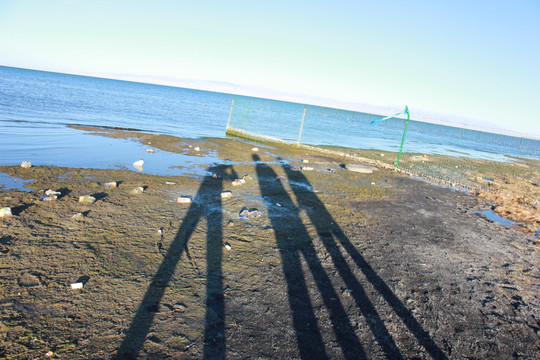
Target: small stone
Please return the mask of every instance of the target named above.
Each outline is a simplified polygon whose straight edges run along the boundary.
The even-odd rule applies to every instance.
[[[196,151],[200,151],[201,150],[199,146],[198,146],[193,149]]]
[[[82,289],[83,285],[83,283],[82,282],[78,282],[76,283],[72,283],[71,285],[71,289]]]
[[[232,182],[232,186],[238,186],[245,183],[245,180],[243,179],[236,179]]]
[[[146,152],[149,153],[153,153],[156,152],[152,149],[146,149]]]
[[[312,167],[306,166],[302,166],[301,169],[303,171],[312,171],[315,169]]]
[[[360,164],[346,164],[345,167],[348,170],[354,172],[370,174],[373,173],[374,170],[377,170],[377,168],[371,166]]]
[[[309,160],[307,159],[303,159],[302,162],[305,163],[309,163]]]
[[[258,152],[259,150],[259,148],[257,147],[253,147],[252,150],[254,152]]]
[[[224,245],[224,246],[227,250],[231,250],[232,247],[231,246],[227,241]]]
[[[175,185],[176,183],[175,182],[167,181],[164,183],[167,185]]]
[[[45,355],[45,357],[49,358],[53,356],[55,354],[51,351],[48,351]]]
[[[80,213],[77,213],[72,216],[70,217],[73,219],[79,220],[83,218],[84,218],[84,214]]]
[[[30,161],[24,161],[21,163],[21,167],[24,168],[30,168],[32,165]]]
[[[104,183],[104,187],[107,188],[116,188],[117,186],[117,182],[106,182],[108,183]]]
[[[79,202],[81,203],[88,204],[92,204],[96,201],[95,197],[87,195],[84,195],[79,197]]]
[[[221,199],[233,198],[232,197],[232,192],[230,191],[222,191],[220,195]]]
[[[40,286],[40,283],[39,278],[27,272],[22,274],[18,281],[19,285],[19,286],[28,288]]]
[[[144,163],[144,160],[142,159],[140,160],[139,160],[133,163],[133,166],[136,167],[142,167]]]
[[[5,207],[0,209],[0,217],[5,217],[12,216],[12,213],[11,208],[7,207]]]
[[[185,204],[189,204],[192,203],[192,198],[188,196],[181,196],[177,198],[177,203]]]
[[[230,227],[234,226],[234,222],[231,220],[230,220],[227,225],[229,227]]]

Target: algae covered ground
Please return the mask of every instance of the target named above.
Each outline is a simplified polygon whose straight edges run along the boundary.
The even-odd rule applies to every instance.
[[[492,201],[413,178],[381,166],[372,173],[350,172],[342,164],[358,162],[350,156],[282,145],[226,139],[183,139],[118,131],[103,131],[100,136],[129,137],[163,150],[201,157],[210,150],[220,159],[204,165],[204,175],[182,176],[156,176],[137,171],[63,168],[51,166],[3,166],[0,171],[20,179],[34,179],[24,185],[32,191],[0,189],[0,207],[10,207],[13,215],[0,218],[0,358],[123,359],[143,358],[150,359],[251,359],[514,358],[535,359],[540,357],[540,269],[538,239],[527,231],[528,226],[505,227],[475,212],[493,208]],[[61,193],[55,201],[41,201],[41,197],[48,188]],[[537,163],[516,166],[537,175]],[[80,195],[97,198],[91,205],[78,202]],[[526,208],[536,210],[534,201],[522,200]],[[192,198],[192,203],[177,203],[180,196]],[[82,289],[71,289],[74,283],[83,283]],[[118,187],[105,187],[107,182],[117,182]],[[241,218],[244,208],[253,216]],[[233,186],[234,179],[244,179],[240,185]],[[520,176],[508,175],[507,183]],[[231,190],[231,198],[220,195]],[[413,160],[404,157],[404,166]]]

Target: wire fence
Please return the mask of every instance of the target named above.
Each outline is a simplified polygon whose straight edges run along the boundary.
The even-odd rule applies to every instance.
[[[374,120],[379,119],[389,114],[379,115],[310,105],[254,98],[240,97],[233,100],[227,128],[228,133],[236,132],[298,144],[338,146],[356,149],[375,149],[387,151],[398,151],[406,120],[398,117],[370,124]],[[410,120],[404,150],[409,153],[436,154],[505,161],[505,155],[530,158],[537,158],[540,154],[540,140],[518,137],[458,127]]]

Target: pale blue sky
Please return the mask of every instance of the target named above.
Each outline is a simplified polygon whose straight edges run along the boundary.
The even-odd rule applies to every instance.
[[[302,99],[327,98],[344,102],[374,105],[389,111],[408,105],[414,119],[463,122],[463,117],[485,121],[506,129],[540,136],[540,1],[325,1],[152,1],[76,0],[54,1],[0,0],[0,65],[110,77],[141,79],[216,89],[232,89],[218,84],[204,85],[205,81],[240,85],[243,92],[253,91],[255,96],[268,94],[267,89],[283,93],[303,95]]]

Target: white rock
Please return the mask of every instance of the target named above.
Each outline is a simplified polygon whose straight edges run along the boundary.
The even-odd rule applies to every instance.
[[[144,163],[144,160],[142,159],[140,160],[139,160],[133,163],[133,166],[136,167],[142,167]]]
[[[187,204],[192,203],[192,201],[191,197],[185,196],[181,196],[177,198],[177,203]]]
[[[348,170],[354,172],[370,174],[373,173],[374,170],[377,170],[377,168],[371,166],[360,164],[346,164],[345,167]]]
[[[258,152],[259,150],[259,148],[257,147],[253,147],[252,150],[254,152]]]
[[[21,163],[21,167],[26,168],[30,168],[32,165],[30,161],[24,161]]]
[[[5,217],[12,216],[11,208],[7,207],[5,207],[0,209],[0,217]]]
[[[83,283],[82,282],[78,282],[76,283],[72,283],[71,285],[71,289],[81,289],[83,287]]]

